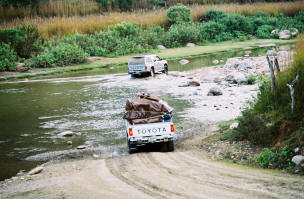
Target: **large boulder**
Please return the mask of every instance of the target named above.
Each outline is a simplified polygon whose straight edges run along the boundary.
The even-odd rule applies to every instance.
[[[288,30],[283,30],[279,32],[279,39],[283,40],[287,40],[291,38],[291,32]]]
[[[292,158],[292,162],[296,164],[296,165],[303,164],[304,164],[304,156],[302,155],[297,155]]]
[[[248,80],[246,76],[242,73],[238,72],[239,73],[235,73],[234,76],[234,81],[233,82],[237,84],[248,84]]]
[[[223,94],[220,88],[216,87],[212,87],[212,89],[211,87],[207,95],[210,96],[216,96],[223,95]]]
[[[243,60],[245,61],[241,61],[235,64],[234,67],[234,68],[238,70],[243,71],[250,69],[254,68],[253,67],[253,66],[252,62],[248,60]]]
[[[268,56],[277,56],[277,52],[274,50],[268,50],[266,54]]]
[[[157,48],[161,50],[167,49],[166,48],[166,47],[162,45],[157,45]]]

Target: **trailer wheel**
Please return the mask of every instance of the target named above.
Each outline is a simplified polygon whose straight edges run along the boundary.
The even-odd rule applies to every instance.
[[[170,141],[168,141],[167,144],[167,151],[170,152],[174,151],[174,141],[172,140]]]

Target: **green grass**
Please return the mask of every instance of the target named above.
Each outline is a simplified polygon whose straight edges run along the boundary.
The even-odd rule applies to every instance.
[[[295,39],[291,40],[264,39],[258,39],[256,40],[251,40],[239,42],[231,41],[216,43],[209,43],[203,46],[188,47],[174,48],[162,50],[152,50],[147,54],[156,54],[165,59],[170,60],[178,59],[183,58],[188,58],[198,56],[205,54],[222,52],[231,50],[242,49],[249,46],[257,49],[259,44],[267,44],[274,43],[280,45],[294,43],[298,40]],[[97,68],[103,68],[103,67],[127,64],[131,56],[134,56],[135,54],[131,55],[112,58],[107,58],[103,57],[99,60],[89,63],[83,64],[64,67],[49,68],[41,69],[31,73],[22,73],[15,75],[9,75],[0,77],[0,81],[28,78],[48,76],[52,76],[56,77],[57,74],[70,73],[77,71],[85,70],[89,70]]]

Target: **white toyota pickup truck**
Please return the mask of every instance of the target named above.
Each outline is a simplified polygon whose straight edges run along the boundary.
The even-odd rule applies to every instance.
[[[145,74],[150,74],[154,77],[156,72],[163,72],[167,74],[168,74],[168,65],[167,61],[162,59],[155,55],[146,55],[142,56],[138,56],[132,57],[130,61],[128,63],[128,74],[132,74],[130,75],[133,76]]]
[[[163,143],[164,146],[167,151],[174,151],[174,125],[171,119],[170,120],[166,120],[162,122],[143,124],[130,124],[130,122],[126,120],[125,121],[127,132],[127,141],[130,154],[131,153],[136,151],[138,146],[142,146],[151,143]]]

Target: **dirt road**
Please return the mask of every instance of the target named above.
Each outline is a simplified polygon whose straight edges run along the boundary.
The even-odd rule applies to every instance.
[[[89,159],[57,163],[48,163],[42,173],[32,177],[17,178],[1,186],[0,193],[3,198],[75,198],[79,199],[122,198],[303,198],[304,190],[303,191],[304,178],[300,176],[291,175],[276,171],[249,168],[221,162],[212,161],[207,158],[203,151],[199,150],[196,143],[185,141],[183,145],[178,147],[179,149],[172,153],[153,152],[145,153],[147,152],[138,153],[122,157],[97,160]]]

